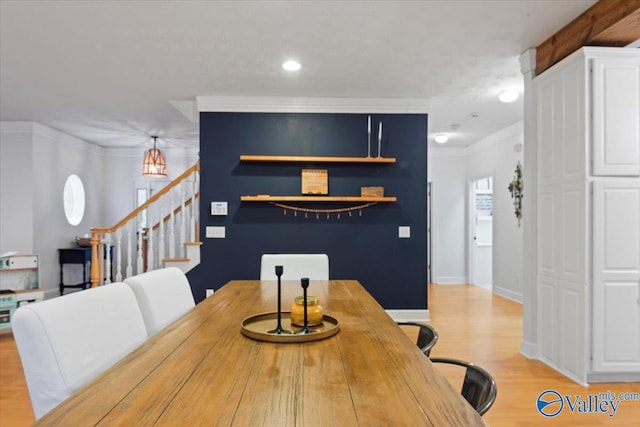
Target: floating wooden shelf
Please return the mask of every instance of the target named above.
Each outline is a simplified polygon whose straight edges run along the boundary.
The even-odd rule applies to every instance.
[[[352,157],[310,156],[276,156],[254,155],[241,155],[239,160],[246,162],[305,162],[328,163],[396,163],[396,158],[372,157]]]
[[[254,196],[246,195],[241,197],[241,201],[246,202],[397,202],[397,197],[372,197],[350,196],[284,196],[262,195],[256,195]]]

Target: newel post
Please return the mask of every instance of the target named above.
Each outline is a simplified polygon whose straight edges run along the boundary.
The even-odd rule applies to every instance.
[[[100,234],[92,228],[91,233],[91,245],[92,251],[91,251],[90,274],[91,288],[98,286],[101,278],[100,265],[100,259],[98,255],[99,250],[100,238]]]

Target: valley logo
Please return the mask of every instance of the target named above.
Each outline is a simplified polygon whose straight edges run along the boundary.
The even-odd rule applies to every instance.
[[[544,416],[550,418],[558,415],[567,409],[572,413],[589,414],[605,414],[610,418],[614,417],[622,401],[640,400],[640,393],[634,392],[628,393],[624,392],[616,394],[616,393],[609,391],[591,395],[562,395],[556,390],[549,389],[544,391],[537,396],[536,407],[539,413]]]
[[[562,411],[564,407],[564,403],[561,395],[557,391],[553,390],[545,390],[538,396],[537,401],[537,406],[538,412],[542,415],[546,417],[554,417]]]

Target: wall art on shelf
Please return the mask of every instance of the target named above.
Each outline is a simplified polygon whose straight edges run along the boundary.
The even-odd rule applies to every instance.
[[[302,183],[302,195],[328,195],[328,170],[324,169],[302,169],[301,179]]]

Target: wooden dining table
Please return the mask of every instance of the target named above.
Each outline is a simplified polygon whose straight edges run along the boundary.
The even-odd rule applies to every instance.
[[[235,280],[228,283],[74,394],[35,423],[44,426],[86,426],[101,425],[144,426],[343,426],[484,426],[483,420],[366,290],[355,280],[310,281],[308,293],[318,297],[325,313],[339,321],[339,332],[320,341],[281,343],[253,339],[241,334],[241,323],[255,314],[277,311],[277,285],[275,281]],[[284,281],[282,285],[282,308],[289,311],[295,296],[302,295],[300,283]]]

